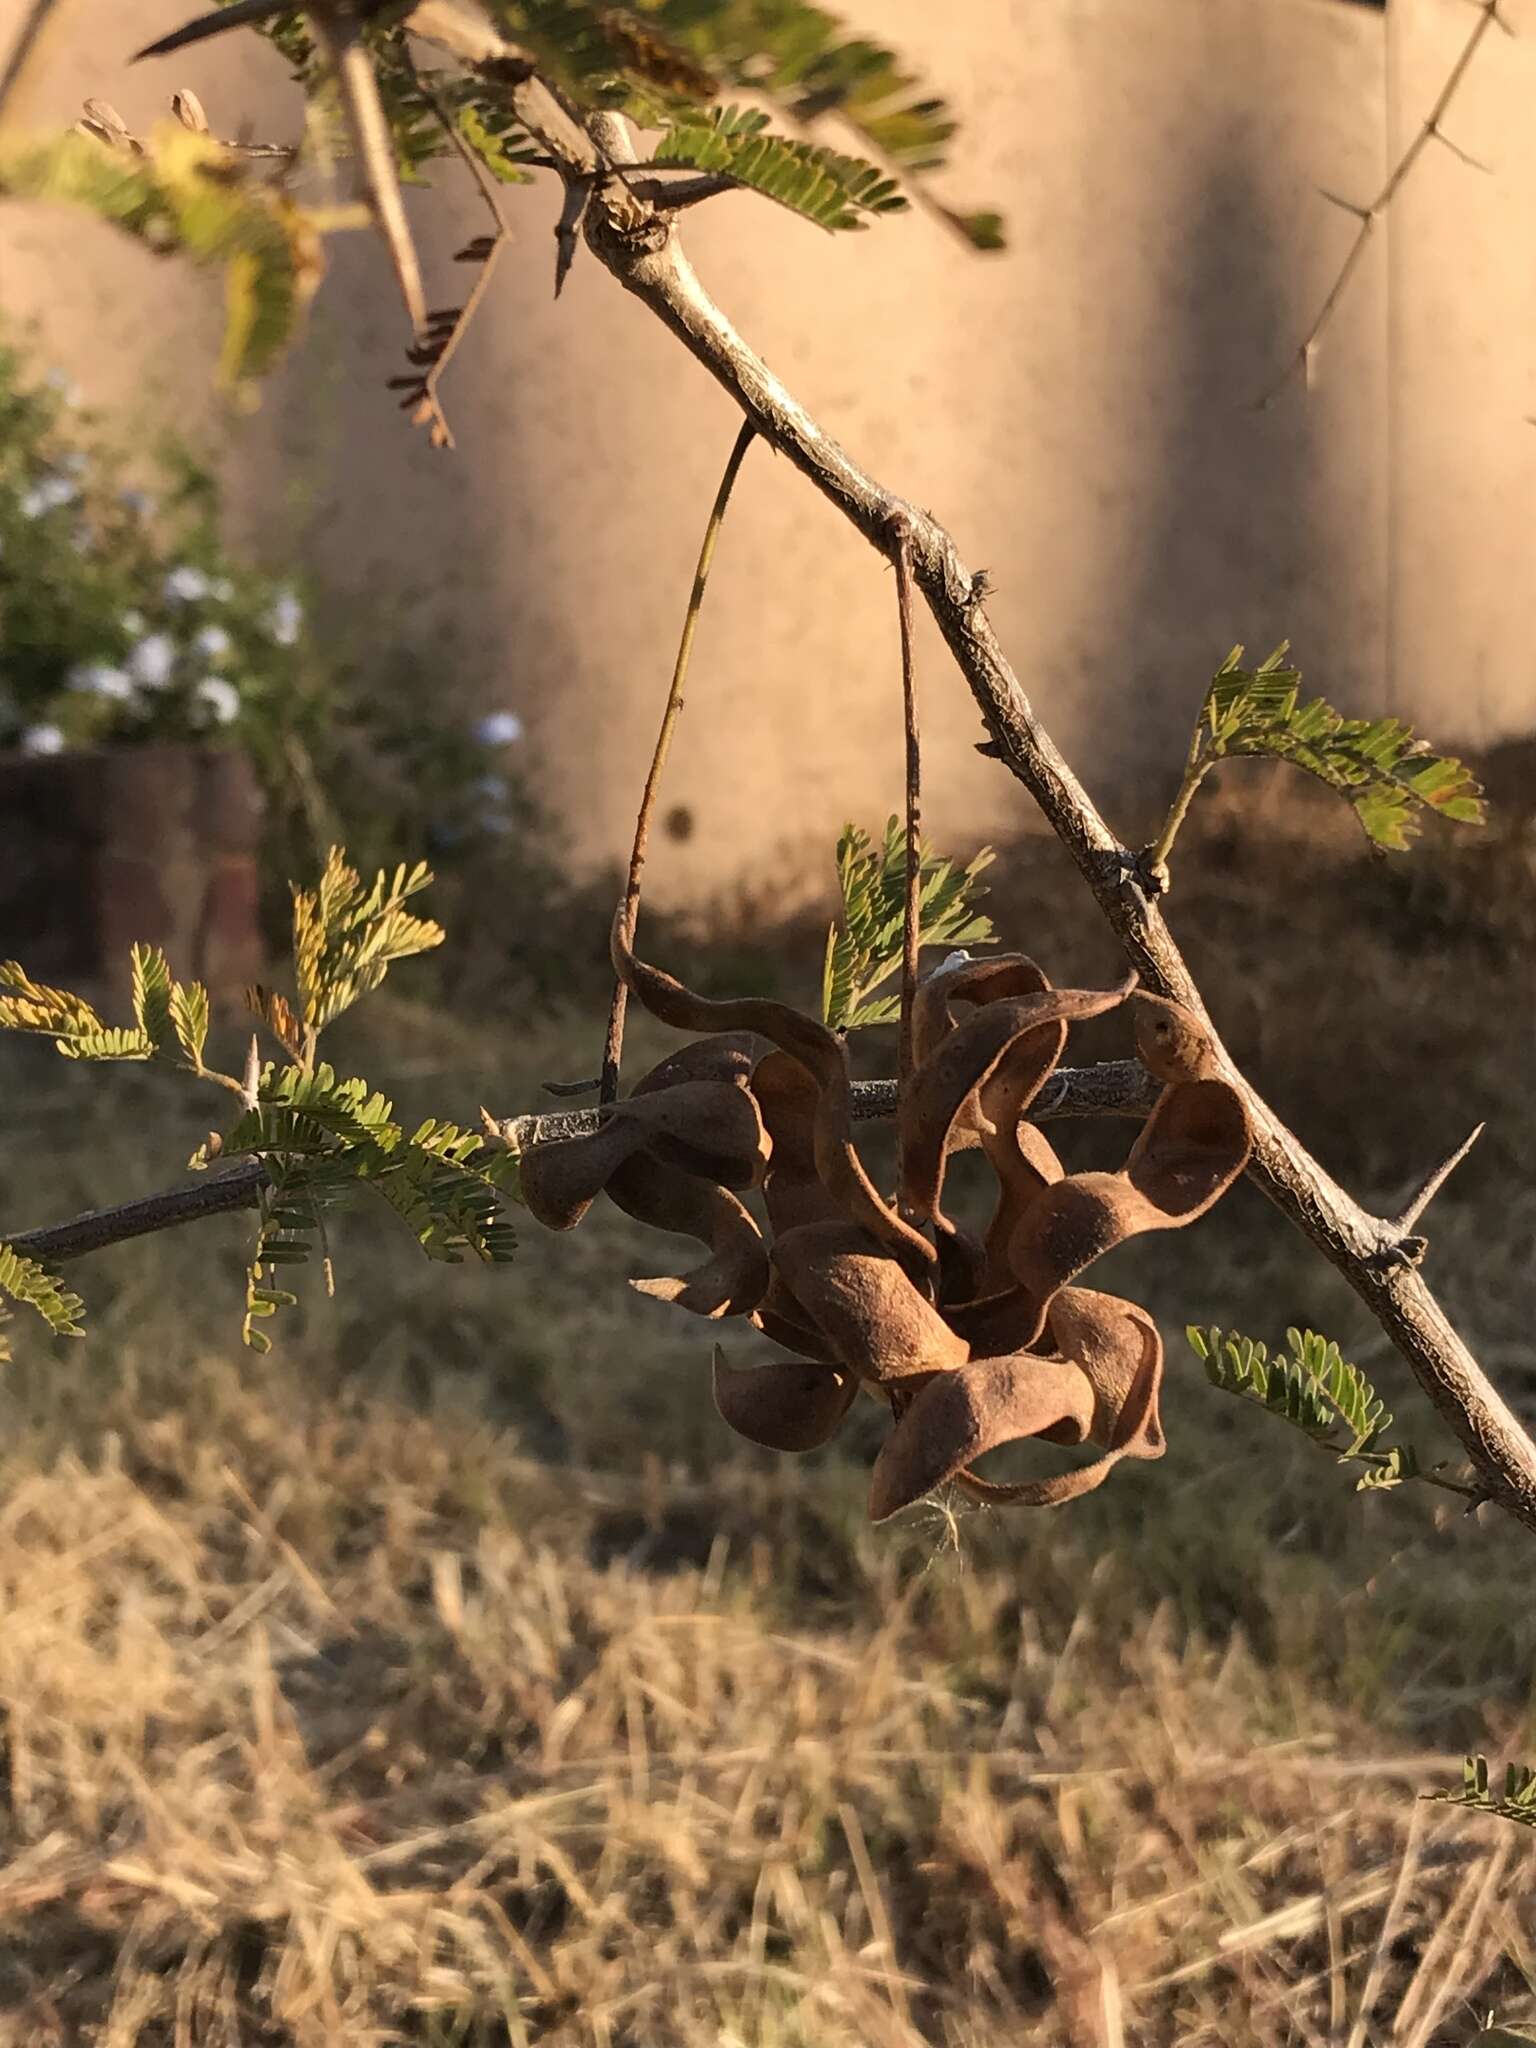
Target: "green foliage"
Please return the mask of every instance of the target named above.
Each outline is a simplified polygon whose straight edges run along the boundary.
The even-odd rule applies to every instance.
[[[18,1252],[8,1244],[0,1243],[0,1293],[11,1301],[32,1308],[57,1336],[82,1336],[83,1304],[79,1297],[65,1289],[60,1281],[37,1262]]]
[[[1380,1443],[1393,1419],[1363,1371],[1343,1359],[1337,1344],[1310,1331],[1286,1330],[1286,1352],[1271,1358],[1266,1346],[1239,1334],[1189,1326],[1185,1334],[1215,1388],[1251,1401],[1284,1419],[1343,1462],[1364,1464],[1356,1491],[1382,1490],[1423,1474],[1411,1446]]]
[[[1491,1789],[1489,1765],[1485,1756],[1478,1754],[1464,1758],[1462,1786],[1455,1790],[1422,1794],[1423,1798],[1491,1814],[1530,1828],[1536,1828],[1536,1768],[1512,1762],[1506,1765],[1502,1792]]]
[[[875,997],[873,992],[901,968],[904,919],[906,850],[901,820],[891,817],[880,848],[857,826],[846,825],[837,845],[837,861],[842,904],[841,930],[836,922],[829,928],[823,974],[822,1015],[832,1028],[845,1031],[891,1022],[899,1015],[899,996]],[[985,893],[976,880],[995,856],[984,847],[963,870],[922,844],[920,848],[920,944],[956,948],[995,943],[991,921],[973,905]]]
[[[394,1119],[392,1105],[360,1078],[341,1079],[323,1062],[310,1073],[296,1067],[262,1069],[256,1103],[222,1140],[219,1157],[252,1156],[263,1159],[270,1183],[260,1198],[261,1222],[248,1273],[243,1341],[262,1352],[271,1346],[258,1324],[297,1298],[275,1282],[275,1268],[306,1264],[317,1244],[324,1247],[326,1215],[372,1191],[406,1224],[430,1259],[457,1264],[469,1253],[488,1263],[507,1262],[518,1245],[506,1205],[517,1198],[517,1163],[508,1152],[488,1146],[480,1135],[430,1118],[409,1135]],[[190,1162],[197,1168],[209,1163],[204,1152]]]
[[[293,955],[305,1029],[311,1038],[361,997],[381,984],[391,962],[437,947],[445,937],[441,926],[406,912],[405,902],[428,885],[433,877],[425,862],[397,868],[392,879],[381,871],[367,891],[338,848],[332,847],[318,889],[293,891]]]
[[[517,1245],[505,1204],[516,1198],[517,1168],[511,1157],[457,1126],[429,1120],[408,1136],[385,1098],[360,1078],[338,1078],[331,1066],[315,1062],[315,1043],[325,1027],[383,981],[391,963],[440,945],[443,929],[404,908],[433,878],[425,864],[379,873],[368,888],[339,848],[332,848],[317,888],[293,890],[293,955],[299,1000],[296,1008],[281,992],[258,986],[247,991],[247,1002],[279,1040],[292,1064],[264,1067],[256,1078],[255,1100],[219,1144],[218,1157],[255,1156],[265,1163],[270,1185],[261,1198],[261,1224],[248,1275],[244,1340],[255,1349],[270,1348],[259,1324],[295,1299],[274,1282],[275,1267],[306,1263],[317,1240],[323,1244],[326,1214],[370,1189],[407,1224],[428,1257],[456,1263],[468,1252],[490,1263],[511,1259]],[[204,1168],[211,1157],[205,1147],[189,1163]]]
[[[716,107],[670,125],[655,149],[654,160],[728,174],[736,181],[775,200],[829,230],[859,228],[867,224],[861,216],[903,209],[907,204],[895,182],[870,165],[824,148],[770,134],[767,114],[740,107]]]
[[[108,147],[78,132],[41,140],[13,138],[0,144],[0,195],[78,205],[137,237],[158,254],[176,252],[225,271],[226,326],[220,373],[230,385],[267,372],[285,348],[324,272],[321,229],[336,222],[295,205],[278,184],[251,174],[249,167],[210,137],[166,123],[136,149]]]
[[[35,983],[17,961],[0,962],[0,988],[11,992],[0,997],[0,1027],[55,1037],[58,1051],[67,1055],[74,1044],[100,1036],[107,1029],[93,1007],[78,995]],[[138,1057],[149,1057],[153,1047],[146,1041]]]
[[[917,182],[943,167],[956,127],[952,112],[882,44],[850,33],[835,16],[802,0],[646,0],[628,9],[594,0],[501,0],[495,10],[508,36],[537,59],[544,74],[577,109],[616,108],[663,136],[655,160],[722,172],[833,229],[861,228],[872,213],[897,211],[906,204],[890,175]],[[368,36],[403,178],[415,181],[449,146],[438,118],[440,109],[495,178],[520,183],[538,152],[511,116],[498,80],[437,73],[425,91],[397,29],[376,29]],[[766,115],[711,106],[721,91],[751,92],[798,127],[825,118],[839,119],[888,169],[797,139],[768,135]],[[304,29],[287,20],[270,30],[308,90],[324,95],[324,84]],[[1004,245],[999,215],[935,207],[975,247],[991,251]]]
[[[108,1026],[89,1003],[75,994],[34,983],[17,961],[0,962],[0,988],[11,992],[0,996],[0,1027],[53,1037],[57,1051],[65,1057],[84,1061],[143,1061],[156,1058],[203,1075],[201,1054],[208,1027],[208,996],[201,984],[180,985],[173,981],[164,954],[157,948],[134,944],[131,957],[132,995],[134,1027]]]
[[[1252,671],[1240,667],[1243,648],[1235,647],[1214,678],[1203,705],[1191,749],[1190,774],[1198,775],[1223,758],[1267,756],[1291,762],[1347,797],[1373,843],[1390,851],[1406,851],[1417,833],[1425,810],[1457,822],[1484,823],[1485,809],[1481,789],[1464,763],[1437,754],[1399,719],[1346,719],[1320,698],[1301,702],[1299,670],[1284,664],[1288,642]]]
[[[296,1297],[276,1281],[277,1269],[305,1264],[325,1241],[327,1215],[372,1191],[408,1225],[428,1257],[453,1263],[470,1254],[488,1262],[505,1262],[517,1248],[507,1206],[518,1199],[518,1166],[511,1154],[455,1124],[428,1119],[410,1133],[395,1119],[392,1104],[360,1077],[342,1077],[315,1056],[322,1029],[382,982],[391,964],[441,944],[443,929],[404,907],[434,879],[425,864],[378,873],[370,886],[334,847],[314,890],[293,889],[293,940],[298,1006],[278,990],[257,986],[246,991],[247,1004],[274,1033],[287,1057],[284,1064],[252,1062],[243,1079],[209,1069],[202,1060],[210,1022],[207,992],[200,984],[177,984],[160,948],[135,944],[130,962],[134,1027],[109,1027],[83,998],[33,982],[16,962],[0,963],[0,1026],[51,1036],[60,1054],[77,1059],[160,1059],[239,1095],[243,1109],[230,1130],[214,1134],[187,1162],[201,1172],[216,1160],[259,1159],[266,1177],[258,1192],[259,1226],[248,1269],[243,1334],[246,1344],[265,1352],[271,1343],[261,1325]],[[71,1333],[81,1305],[40,1267],[0,1245],[0,1293],[31,1303],[62,1333]]]

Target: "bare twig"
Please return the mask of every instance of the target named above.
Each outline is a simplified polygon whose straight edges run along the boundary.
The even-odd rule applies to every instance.
[[[500,195],[487,169],[466,142],[433,86],[414,68],[407,51],[405,59],[414,81],[449,142],[469,170],[492,221],[491,235],[474,239],[458,253],[458,259],[479,262],[480,272],[463,305],[428,315],[426,326],[409,353],[413,361],[420,359],[421,374],[389,379],[389,388],[403,390],[402,408],[411,407],[413,425],[429,425],[432,446],[452,450],[457,445],[438,394],[440,381],[486,297],[499,258],[513,231],[503,210]]]
[[[905,870],[898,1071],[901,1082],[909,1079],[915,1064],[913,1009],[917,987],[920,928],[921,824],[921,784],[920,741],[913,653],[910,530],[904,516],[898,513],[892,523],[893,551],[897,589],[901,652],[905,773]]]
[[[53,1264],[75,1259],[131,1239],[257,1205],[270,1180],[260,1160],[247,1160],[192,1184],[121,1205],[83,1214],[64,1223],[13,1234],[0,1240],[28,1256]],[[1137,1061],[1122,1061],[1056,1071],[1031,1109],[1032,1119],[1113,1115],[1144,1119],[1155,1103],[1159,1088]],[[589,1134],[598,1127],[601,1111],[589,1108],[497,1119],[486,1112],[481,1118],[487,1134],[521,1152],[538,1143]],[[853,1085],[853,1115],[863,1121],[894,1115],[898,1100],[895,1080],[874,1080]]]
[[[186,1187],[161,1192],[136,1201],[82,1214],[66,1222],[16,1234],[5,1241],[26,1255],[53,1264],[84,1256],[112,1245],[199,1220],[255,1206],[261,1189],[269,1183],[265,1167],[252,1159]]]
[[[1368,206],[1357,205],[1328,192],[1322,196],[1354,215],[1359,223],[1357,234],[1312,324],[1275,383],[1254,404],[1254,410],[1266,410],[1299,370],[1309,388],[1316,348],[1341,299],[1375,229],[1431,140],[1438,140],[1453,153],[1478,169],[1486,169],[1446,136],[1442,123],[1484,37],[1495,24],[1510,32],[1499,11],[1504,0],[1475,0],[1479,17],[1446,78],[1428,115],[1388,176],[1378,195]]]
[[[700,612],[718,537],[741,464],[757,430],[749,419],[741,427],[729,455],[703,537],[666,702],[639,808],[623,900],[624,925],[631,945],[634,938],[649,831],[675,726],[683,705],[683,693]],[[616,982],[607,1029],[600,1086],[600,1102],[611,1103],[617,1096],[627,1000],[627,989],[622,981]]]

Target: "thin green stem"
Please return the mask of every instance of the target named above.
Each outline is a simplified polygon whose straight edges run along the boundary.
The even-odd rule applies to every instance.
[[[633,946],[649,831],[675,726],[684,704],[683,694],[696,630],[714,552],[738,472],[757,430],[750,421],[743,421],[727,461],[702,542],[667,699],[639,808],[623,903],[624,924],[629,943]],[[600,1104],[615,1101],[618,1092],[627,996],[623,982],[615,985],[608,1024],[599,1093]]]
[[[1166,893],[1171,887],[1171,877],[1167,863],[1175,840],[1197,791],[1213,764],[1212,757],[1203,753],[1198,730],[1191,746],[1180,785],[1158,836],[1147,848],[1143,856],[1143,866],[1146,874],[1158,893]]]

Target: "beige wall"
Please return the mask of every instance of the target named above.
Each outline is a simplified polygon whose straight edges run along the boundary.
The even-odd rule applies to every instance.
[[[836,241],[743,194],[689,220],[690,253],[722,304],[814,415],[878,476],[945,519],[969,561],[994,572],[998,629],[1039,709],[1130,834],[1149,827],[1206,676],[1236,639],[1258,654],[1289,634],[1309,682],[1352,708],[1400,711],[1465,744],[1536,726],[1532,624],[1536,295],[1536,0],[1520,0],[1532,33],[1492,39],[1455,111],[1455,138],[1494,166],[1488,177],[1432,150],[1327,333],[1314,386],[1254,412],[1342,260],[1353,225],[1317,189],[1370,197],[1470,25],[1465,0],[1393,0],[1393,21],[1342,0],[986,0],[941,11],[915,0],[847,5],[919,59],[968,119],[948,191],[1007,212],[1010,252],[978,259],[921,213]],[[449,384],[461,451],[434,456],[389,407],[401,333],[382,254],[362,239],[341,247],[306,348],[232,439],[228,467],[240,514],[269,547],[312,547],[336,588],[444,625],[447,652],[524,713],[541,770],[588,857],[622,848],[667,676],[702,520],[735,426],[728,402],[654,322],[586,260],[552,302],[551,194],[513,194],[524,235]],[[668,795],[694,814],[695,836],[653,857],[657,895],[702,894],[824,854],[845,815],[877,823],[900,799],[896,640],[888,572],[794,475],[760,449],[751,455],[720,553]],[[31,314],[89,396],[209,421],[217,289],[59,214],[0,209],[0,300]],[[140,124],[186,82],[221,124],[290,132],[296,112],[280,63],[252,36],[128,72],[125,54],[183,12],[178,0],[57,0],[9,118],[59,123],[97,93]],[[1028,821],[1022,796],[971,751],[981,727],[934,634],[923,633],[931,827],[956,846]],[[476,207],[416,200],[438,304],[464,280],[444,258]]]

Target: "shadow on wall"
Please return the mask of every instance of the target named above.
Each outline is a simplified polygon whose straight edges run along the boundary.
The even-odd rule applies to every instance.
[[[1103,745],[1105,794],[1134,806],[1122,823],[1132,835],[1151,829],[1177,784],[1183,748],[1211,674],[1237,643],[1257,662],[1287,639],[1308,688],[1358,716],[1385,710],[1380,603],[1381,533],[1368,480],[1354,489],[1341,471],[1350,456],[1332,444],[1327,415],[1293,379],[1263,411],[1254,400],[1275,377],[1312,310],[1298,303],[1296,267],[1283,262],[1275,205],[1252,137],[1236,127],[1212,134],[1208,151],[1185,185],[1166,195],[1173,232],[1148,314],[1127,344],[1142,401],[1144,463],[1126,473],[1127,515],[1116,523],[1119,545],[1104,550],[1095,658],[1102,673],[1117,673],[1122,715]],[[1373,378],[1359,394],[1362,408],[1377,402]],[[1148,734],[1171,736],[1161,748],[1148,747]]]

